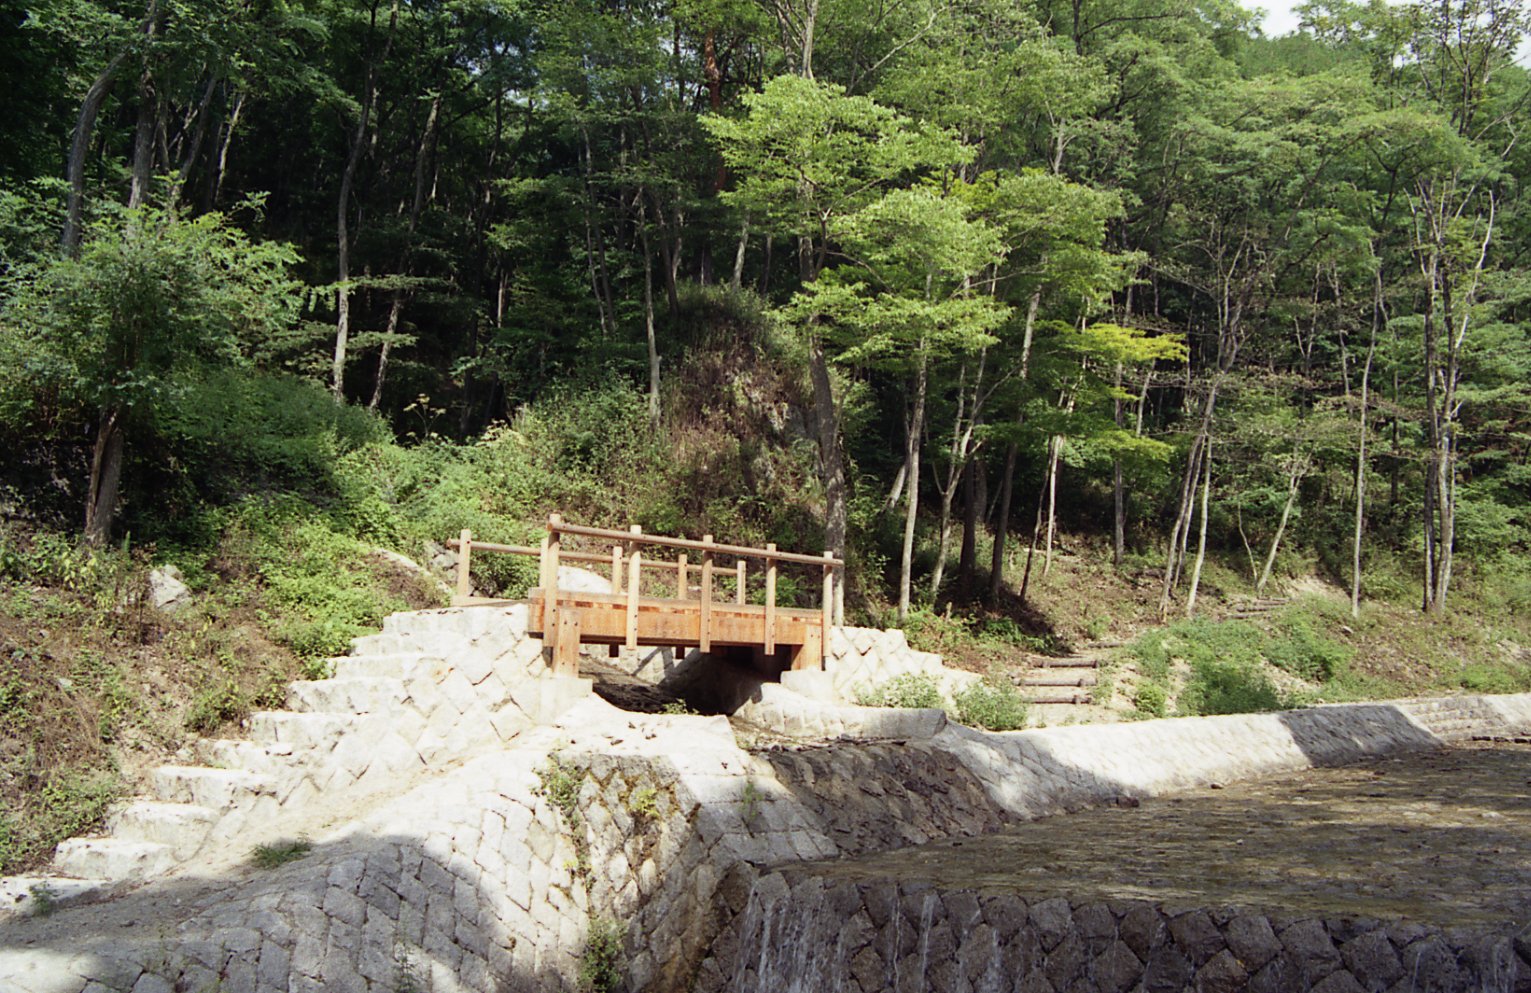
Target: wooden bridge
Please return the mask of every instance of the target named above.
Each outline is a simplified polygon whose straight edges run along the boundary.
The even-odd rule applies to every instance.
[[[821,669],[829,646],[835,599],[836,574],[844,564],[827,551],[821,556],[779,551],[773,543],[760,548],[717,543],[710,534],[698,540],[644,534],[636,525],[624,531],[567,524],[557,514],[548,517],[547,536],[537,548],[475,541],[467,529],[451,545],[459,550],[455,606],[505,602],[471,596],[471,555],[480,551],[539,557],[539,584],[528,592],[529,632],[542,638],[557,674],[576,674],[581,645],[656,646],[710,652],[719,647],[748,648],[767,657],[786,652],[791,669]],[[778,570],[783,564],[808,567],[818,573],[822,589],[819,609],[784,608],[778,604]],[[565,562],[610,568],[610,593],[560,589],[559,570]],[[751,561],[760,561],[762,603],[750,603]],[[601,552],[575,549],[571,540],[611,548]],[[691,575],[700,581],[693,599]],[[655,596],[657,587],[675,596]],[[718,600],[717,593],[733,594],[730,599]],[[698,562],[690,562],[689,553],[698,553]]]

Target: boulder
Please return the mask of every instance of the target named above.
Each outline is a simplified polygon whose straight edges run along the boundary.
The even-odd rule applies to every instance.
[[[190,604],[192,595],[178,568],[172,565],[154,568],[149,574],[148,589],[150,602],[157,609],[173,612]]]

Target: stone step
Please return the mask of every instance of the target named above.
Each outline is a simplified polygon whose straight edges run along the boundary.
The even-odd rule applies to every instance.
[[[362,714],[394,711],[402,704],[406,696],[402,679],[383,677],[358,677],[311,681],[295,681],[288,685],[287,706],[295,712],[354,714]]]
[[[365,718],[354,715],[327,713],[297,713],[289,711],[267,711],[253,713],[248,719],[250,739],[259,743],[287,745],[299,752],[315,749],[327,751],[333,747],[339,738]]]
[[[7,913],[30,914],[42,912],[45,908],[39,900],[39,893],[47,902],[47,909],[61,908],[77,903],[92,900],[106,893],[110,888],[110,882],[103,879],[76,879],[53,875],[27,875],[21,876],[0,877],[0,917]]]
[[[160,766],[152,775],[154,793],[164,801],[203,806],[222,812],[256,796],[275,792],[275,783],[271,778],[246,771],[187,766]]]
[[[242,770],[264,775],[276,773],[292,766],[295,749],[290,744],[224,739],[201,739],[193,744],[193,752],[199,762],[209,767],[223,769]]]
[[[176,858],[170,846],[158,843],[110,838],[72,838],[59,843],[52,868],[61,875],[81,879],[116,881],[140,880],[166,872],[176,864]]]
[[[113,837],[125,841],[149,843],[166,846],[177,861],[191,858],[203,844],[218,818],[218,813],[210,808],[190,804],[147,801],[135,801],[113,812],[107,820],[107,827]]]
[[[396,634],[376,634],[359,637],[352,641],[352,656],[373,655],[388,655],[410,652],[411,648],[406,639]]]
[[[430,654],[418,652],[383,655],[368,655],[343,657],[334,660],[333,677],[338,679],[361,678],[383,678],[406,679],[428,672],[433,665],[442,661],[440,653]]]

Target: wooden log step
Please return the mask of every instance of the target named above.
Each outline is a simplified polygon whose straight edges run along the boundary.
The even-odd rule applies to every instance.
[[[1097,685],[1094,678],[1079,676],[1037,676],[1027,675],[1021,685],[1029,687],[1084,687]]]
[[[1090,694],[1076,694],[1071,696],[1040,696],[1028,698],[1026,703],[1034,705],[1089,705],[1092,701]]]
[[[1034,661],[1033,669],[1097,669],[1100,663],[1098,659],[1078,657],[1068,657],[1070,658],[1051,659]]]

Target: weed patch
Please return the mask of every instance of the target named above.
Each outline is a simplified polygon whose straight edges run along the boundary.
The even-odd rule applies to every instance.
[[[250,860],[254,868],[270,870],[303,858],[312,851],[312,843],[306,839],[289,839],[257,846],[252,850]]]

